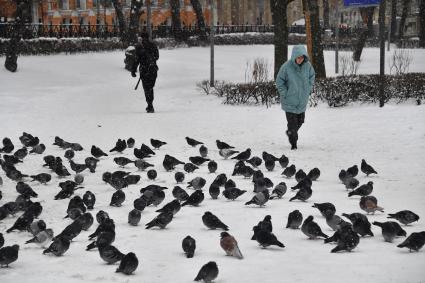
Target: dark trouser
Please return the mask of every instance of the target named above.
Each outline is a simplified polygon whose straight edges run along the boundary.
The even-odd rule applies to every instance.
[[[147,104],[151,107],[154,99],[154,92],[153,88],[154,88],[157,76],[157,71],[155,70],[148,70],[150,71],[145,71],[141,72],[141,78],[144,91]]]
[[[289,141],[292,146],[296,145],[298,138],[298,131],[304,122],[305,116],[305,112],[298,114],[287,112],[286,111],[287,126],[288,130],[287,131],[287,136],[288,134]]]

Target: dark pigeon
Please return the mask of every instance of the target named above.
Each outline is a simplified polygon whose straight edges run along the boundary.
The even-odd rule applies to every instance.
[[[139,262],[137,257],[134,253],[130,252],[131,253],[126,254],[122,259],[119,266],[116,271],[118,273],[120,272],[126,274],[126,275],[130,275],[137,269]]]
[[[193,258],[196,247],[196,243],[195,239],[188,235],[182,241],[182,248],[185,253],[187,258]]]
[[[286,228],[296,229],[300,229],[299,228],[302,223],[303,219],[303,217],[300,211],[298,210],[294,210],[288,214],[288,219],[287,223]]]
[[[202,217],[202,220],[205,226],[206,226],[210,229],[222,229],[226,231],[228,231],[228,226],[221,221],[218,217],[211,213],[212,212],[206,211]]]
[[[213,280],[217,278],[219,271],[216,262],[212,261],[211,261],[206,264],[202,266],[194,280],[195,281],[199,281],[203,280],[204,282],[209,283],[213,281]]]
[[[378,174],[373,167],[366,162],[365,159],[362,159],[361,164],[361,171],[367,175],[368,177],[371,174]]]

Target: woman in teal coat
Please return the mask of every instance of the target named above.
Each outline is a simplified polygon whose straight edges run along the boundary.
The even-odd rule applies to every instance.
[[[306,108],[315,78],[315,72],[309,60],[306,49],[303,45],[293,46],[291,58],[281,66],[281,67],[276,78],[276,85],[280,95],[281,107],[286,112],[287,124],[287,129],[286,133],[290,142],[292,150],[297,149],[298,131],[304,122]]]

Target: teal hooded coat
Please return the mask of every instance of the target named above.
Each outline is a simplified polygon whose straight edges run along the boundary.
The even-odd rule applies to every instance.
[[[281,106],[284,111],[287,112],[299,114],[305,112],[308,101],[315,79],[315,72],[309,60],[306,49],[303,45],[293,46],[291,58],[285,63],[281,67],[276,78],[276,85],[280,96]],[[295,59],[300,56],[304,56],[304,62],[299,66],[295,61]]]

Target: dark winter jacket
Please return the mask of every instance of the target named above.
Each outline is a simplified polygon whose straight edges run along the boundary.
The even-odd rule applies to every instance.
[[[135,53],[136,59],[132,67],[132,72],[136,72],[139,65],[139,70],[141,74],[151,73],[151,72],[159,70],[156,62],[159,58],[159,54],[157,46],[151,41],[144,40],[142,43],[138,43],[135,47],[136,49]]]
[[[281,67],[276,78],[276,85],[280,96],[281,106],[284,111],[297,114],[305,112],[308,101],[315,79],[315,72],[309,60],[306,49],[303,45],[293,46],[291,58],[285,63]],[[295,61],[295,59],[300,56],[304,56],[304,62],[299,66]]]

